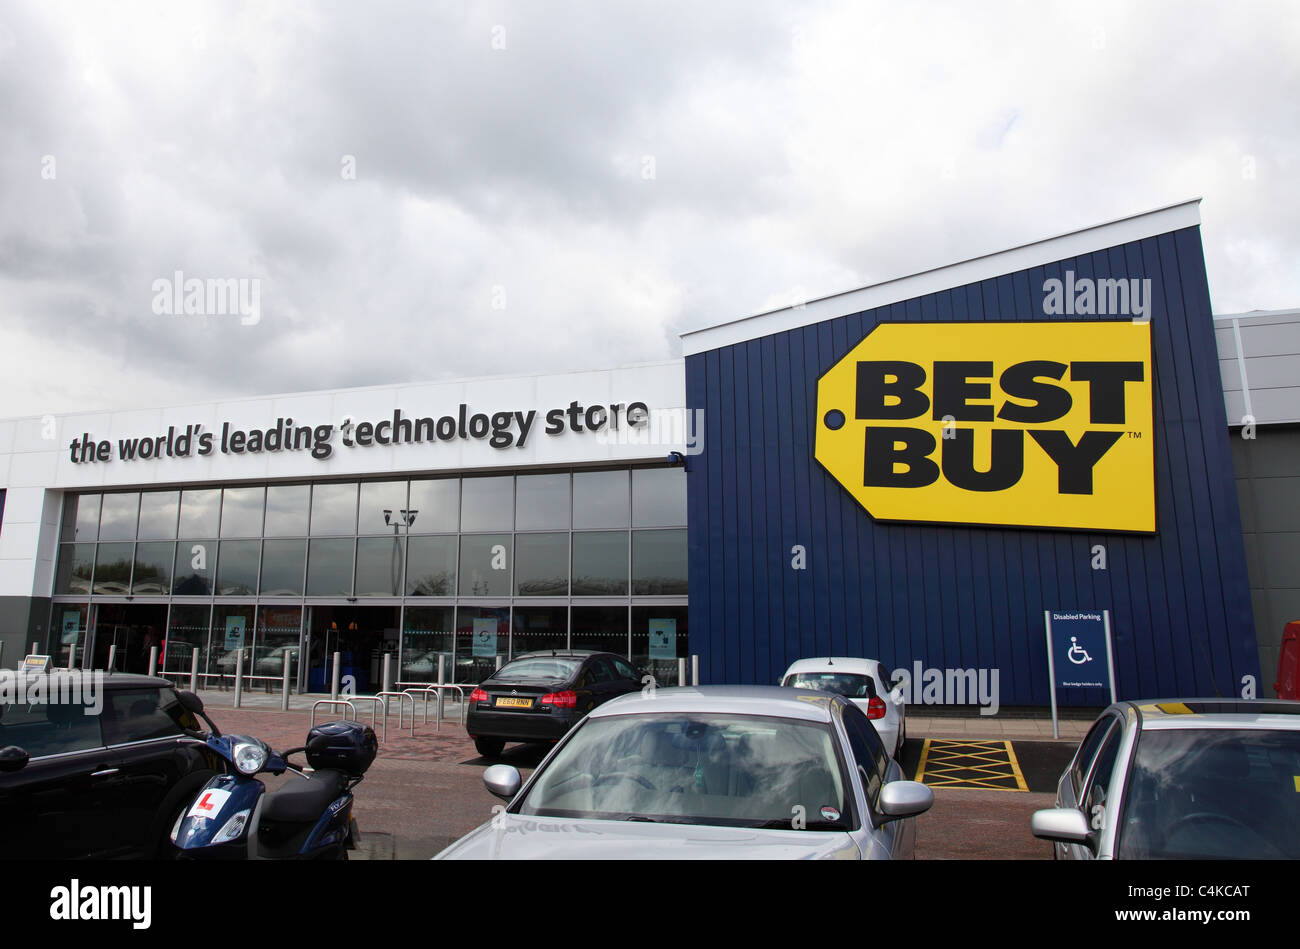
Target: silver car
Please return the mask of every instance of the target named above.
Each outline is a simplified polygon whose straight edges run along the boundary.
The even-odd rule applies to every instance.
[[[1060,859],[1295,859],[1300,858],[1300,827],[1296,804],[1300,781],[1300,702],[1200,699],[1119,702],[1106,709],[1082,741],[1069,768],[1060,778],[1055,808],[1035,812],[1030,820],[1033,835],[1054,843],[1054,855]]]
[[[625,858],[805,858],[886,859],[912,856],[916,817],[933,804],[931,789],[906,779],[862,710],[842,696],[787,688],[720,686],[664,689],[620,697],[594,709],[553,749],[522,788],[519,772],[506,764],[487,768],[483,779],[490,792],[511,802],[492,819],[438,855],[438,859]]]

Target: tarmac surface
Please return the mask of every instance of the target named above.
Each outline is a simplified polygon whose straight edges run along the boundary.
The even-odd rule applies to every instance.
[[[1052,740],[1051,720],[1017,718],[926,716],[908,712],[907,741],[900,763],[907,777],[916,779],[925,758],[924,780],[934,789],[935,805],[917,819],[917,859],[1051,859],[1051,846],[1031,836],[1028,823],[1033,810],[1053,806],[1056,783],[1091,721],[1061,721],[1061,739]],[[541,760],[550,746],[508,745],[501,755],[489,760],[478,755],[459,721],[456,703],[449,701],[441,729],[435,727],[432,705],[426,725],[418,714],[413,738],[409,725],[399,730],[396,704],[388,717],[387,738],[355,794],[354,814],[361,832],[360,859],[427,859],[489,819],[500,802],[483,787],[482,770],[494,763],[514,764],[525,777]],[[222,732],[252,734],[279,750],[302,745],[309,729],[311,696],[292,696],[290,712],[281,711],[279,694],[245,693],[242,707],[234,710],[229,692],[202,692],[205,707]],[[317,722],[338,718],[338,710],[321,709]],[[297,777],[267,778],[269,788]],[[371,720],[363,706],[361,721]]]

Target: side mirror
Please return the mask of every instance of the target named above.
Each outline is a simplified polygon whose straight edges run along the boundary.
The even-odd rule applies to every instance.
[[[1035,811],[1031,818],[1031,832],[1035,837],[1058,843],[1072,843],[1090,845],[1090,830],[1087,820],[1081,811],[1071,808],[1054,808]]]
[[[183,707],[192,714],[198,715],[202,714],[204,710],[204,706],[201,699],[195,694],[191,692],[182,690],[177,692],[178,699]]]
[[[518,792],[522,783],[521,776],[515,767],[503,764],[489,766],[483,773],[484,784],[488,791],[497,797],[507,801],[513,798]]]
[[[884,814],[892,819],[916,816],[930,809],[934,801],[932,789],[921,783],[908,780],[897,780],[885,784],[881,789],[879,797],[879,807]]]
[[[17,772],[25,767],[29,760],[29,755],[21,748],[14,746],[8,746],[0,750],[0,772],[5,773]]]

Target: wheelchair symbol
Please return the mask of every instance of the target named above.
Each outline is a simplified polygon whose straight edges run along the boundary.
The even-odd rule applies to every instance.
[[[1067,654],[1069,661],[1074,664],[1083,664],[1089,661],[1092,661],[1090,656],[1083,647],[1077,644],[1077,637],[1071,636],[1071,642],[1072,644]],[[1077,655],[1082,658],[1076,658]]]

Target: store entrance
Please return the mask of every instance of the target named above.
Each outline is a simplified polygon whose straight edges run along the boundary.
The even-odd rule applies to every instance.
[[[94,627],[92,643],[93,669],[109,670],[109,656],[113,654],[112,671],[143,674],[147,672],[151,647],[158,646],[158,668],[161,669],[168,608],[166,604],[97,604],[94,610]]]
[[[396,678],[399,637],[399,608],[395,606],[312,606],[307,627],[308,691],[316,693],[330,692],[333,656],[336,651],[341,654],[340,677],[344,688],[351,681],[352,691],[358,694],[371,694],[382,689],[382,657],[385,652],[393,653],[392,674]]]

